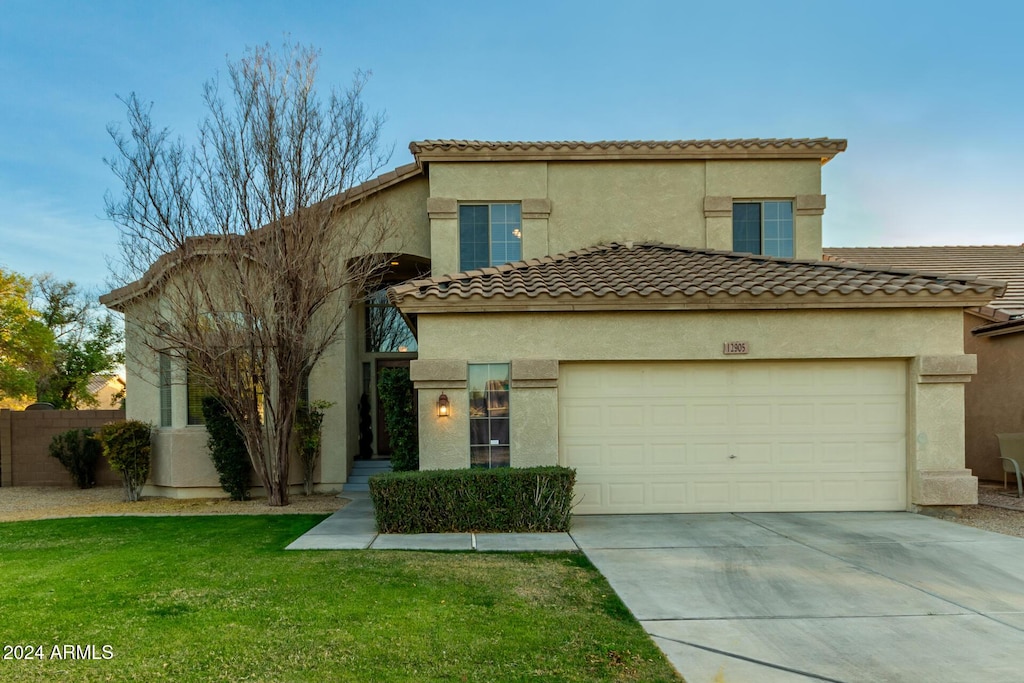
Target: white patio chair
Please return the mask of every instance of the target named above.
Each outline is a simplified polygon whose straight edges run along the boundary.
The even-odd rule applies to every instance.
[[[1024,433],[1006,433],[996,434],[1000,445],[1001,460],[1004,473],[1004,489],[1007,485],[1007,474],[1014,473],[1016,478],[1017,488],[1017,494],[1019,498],[1024,497],[1024,483],[1022,483],[1022,475],[1021,468],[1024,463]]]

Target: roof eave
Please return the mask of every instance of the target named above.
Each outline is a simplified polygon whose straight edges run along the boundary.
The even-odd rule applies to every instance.
[[[705,311],[709,310],[738,311],[858,309],[933,308],[952,308],[961,309],[976,306],[987,298],[976,294],[902,295],[840,294],[831,295],[814,295],[752,296],[748,295],[682,296],[637,295],[617,296],[522,296],[509,297],[501,296],[439,297],[432,295],[419,299],[408,295],[394,296],[392,300],[404,314],[540,312],[592,311]]]
[[[569,141],[500,141],[431,140],[410,143],[409,149],[419,165],[437,161],[455,162],[464,161],[478,162],[515,160],[520,161],[651,160],[814,159],[824,164],[846,149],[847,141],[842,139],[821,138],[811,139],[743,139],[650,141],[611,141],[591,142]]]
[[[139,279],[99,296],[99,302],[112,310],[123,313],[125,305],[151,291],[180,260],[178,250],[163,255],[154,262]],[[399,167],[313,205],[307,209],[313,209],[330,201],[338,202],[338,209],[366,199],[383,190],[397,185],[423,174],[423,168],[417,163],[411,163]],[[219,236],[202,236],[194,239],[215,238]],[[262,226],[260,232],[269,226]]]

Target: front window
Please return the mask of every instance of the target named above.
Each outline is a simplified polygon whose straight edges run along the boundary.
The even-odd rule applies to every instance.
[[[789,201],[761,201],[757,202],[738,202],[733,204],[733,251],[770,256],[790,258],[794,257],[793,216],[793,203]]]
[[[366,351],[371,352],[404,353],[417,351],[417,341],[398,308],[389,303],[386,296],[386,290],[382,289],[368,295],[366,302]]]
[[[509,409],[510,364],[470,364],[468,378],[470,417],[470,466],[474,468],[485,468],[506,467],[510,466]]]
[[[500,204],[460,205],[459,210],[459,237],[460,270],[464,271],[499,265],[520,260],[522,256],[521,238],[522,234],[521,207],[516,203]]]
[[[188,367],[186,384],[187,392],[187,425],[205,425],[205,418],[203,414],[203,399],[207,396],[213,393],[208,382],[197,373],[192,367]]]

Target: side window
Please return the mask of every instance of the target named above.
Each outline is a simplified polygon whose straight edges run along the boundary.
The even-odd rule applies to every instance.
[[[170,427],[172,423],[171,371],[171,363],[170,356],[165,353],[159,353],[159,390],[160,412],[160,427]]]
[[[460,270],[470,270],[503,264],[522,259],[521,239],[522,235],[521,206],[517,203],[496,203],[494,204],[464,204],[459,207],[459,240]]]
[[[202,409],[203,399],[212,393],[207,383],[190,367],[187,370],[186,389],[187,387],[187,425],[205,425],[205,420]]]
[[[733,251],[779,257],[792,258],[794,254],[794,234],[793,205],[792,201],[760,201],[756,202],[737,202],[733,204]]]
[[[510,463],[509,414],[510,364],[473,364],[469,366],[468,381],[470,416],[470,466],[476,468],[508,467]]]

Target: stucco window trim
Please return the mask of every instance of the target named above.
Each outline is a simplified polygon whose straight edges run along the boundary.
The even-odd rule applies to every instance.
[[[826,207],[826,196],[822,194],[816,195],[796,195],[794,201],[794,212],[796,216],[819,216],[823,215]]]
[[[973,354],[941,356],[920,356],[914,359],[912,367],[912,375],[918,384],[959,383],[969,383],[973,375],[977,373],[977,356]]]
[[[427,211],[429,219],[434,220],[453,220],[457,219],[458,211],[458,201],[454,198],[431,197],[427,199]]]

